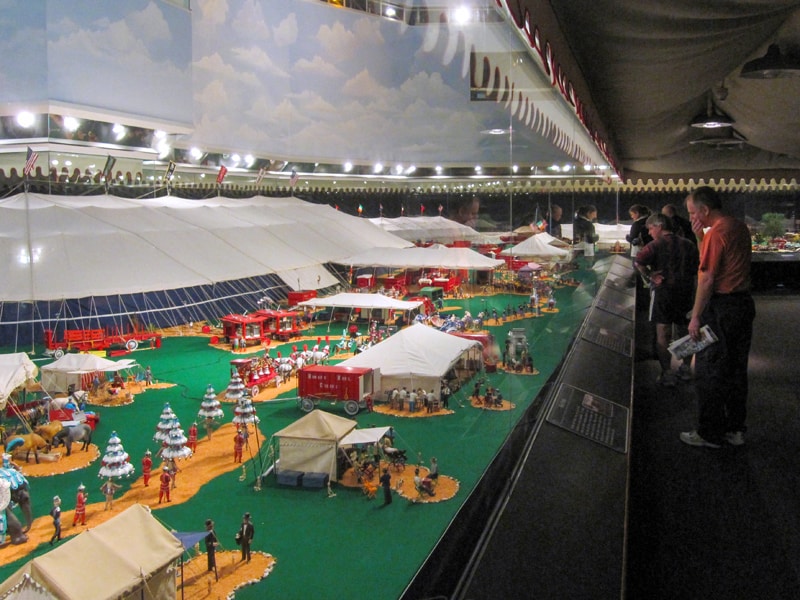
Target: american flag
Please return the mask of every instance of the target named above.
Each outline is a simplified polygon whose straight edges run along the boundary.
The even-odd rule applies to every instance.
[[[291,176],[289,182],[291,188],[295,187],[299,179],[299,175],[295,169],[292,169]]]
[[[32,170],[38,158],[38,153],[34,151],[29,147],[27,149],[27,155],[25,164],[23,168],[23,175],[28,176]]]
[[[228,171],[227,167],[223,165],[222,165],[219,170],[218,175],[216,180],[218,184],[222,184],[226,175]]]
[[[168,182],[169,181],[170,181],[173,175],[176,168],[176,163],[173,161],[169,161],[169,163],[165,173],[164,180]]]
[[[116,158],[109,155],[104,166],[102,174],[106,181],[110,181],[113,175],[113,169],[116,163]]]
[[[261,182],[266,174],[266,169],[265,167],[261,167],[258,172],[258,174],[255,183],[256,186],[260,185]]]

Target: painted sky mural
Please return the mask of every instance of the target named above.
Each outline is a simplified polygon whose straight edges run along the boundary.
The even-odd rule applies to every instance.
[[[0,75],[0,102],[13,103],[44,99],[185,124],[193,131],[181,141],[208,149],[308,161],[382,161],[387,164],[475,164],[569,160],[563,152],[543,143],[541,134],[512,116],[509,104],[470,101],[469,50],[498,55],[522,51],[523,43],[503,23],[485,23],[460,28],[454,25],[408,26],[400,22],[307,0],[193,0],[191,12],[163,0],[132,0],[104,3],[99,15],[95,0],[66,0],[30,3],[25,0],[0,0],[0,50],[21,60],[6,62]],[[513,150],[508,135],[486,135],[486,130],[513,128]],[[46,64],[46,79],[24,66]],[[533,91],[541,106],[550,101]],[[484,7],[495,2],[479,0]]]

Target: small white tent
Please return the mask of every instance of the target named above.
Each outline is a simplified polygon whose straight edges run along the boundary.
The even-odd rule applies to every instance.
[[[421,387],[427,390],[433,389],[435,394],[439,393],[441,380],[448,371],[460,363],[467,364],[468,361],[482,361],[482,347],[480,342],[455,336],[439,331],[421,323],[417,323],[402,330],[362,353],[340,363],[340,366],[381,368],[381,385],[383,391],[403,386],[416,388]]]
[[[4,409],[11,393],[19,387],[23,385],[30,380],[34,380],[38,372],[38,368],[30,359],[26,353],[0,354],[0,410]]]
[[[557,247],[550,241],[556,239],[548,234],[544,233],[532,236],[508,249],[502,251],[501,254],[525,257],[532,257],[552,259],[564,259],[568,258],[570,254],[569,250]]]
[[[33,598],[45,598],[93,600],[175,600],[177,590],[175,570],[172,565],[183,553],[182,543],[154,518],[146,506],[135,504],[117,516],[80,534],[47,553],[29,561],[0,585],[0,598],[17,600]]]
[[[492,270],[504,264],[504,261],[490,258],[479,253],[469,248],[452,248],[438,245],[427,247],[395,248],[376,247],[366,251],[343,258],[340,262],[347,265],[383,267],[432,270],[442,268],[447,269]]]
[[[279,460],[277,472],[286,471],[295,471],[307,473],[328,473],[331,482],[336,480],[336,459],[339,441],[357,427],[357,422],[320,410],[314,410],[301,418],[274,434],[273,438],[277,441]]]
[[[49,393],[67,392],[70,384],[74,384],[76,389],[84,389],[88,386],[82,385],[83,376],[94,373],[114,372],[137,367],[137,362],[131,359],[124,359],[117,361],[113,361],[91,354],[65,354],[63,357],[41,368],[42,388]]]
[[[421,216],[419,217],[407,217],[387,218],[383,217],[368,219],[374,224],[380,227],[385,231],[411,242],[424,241],[431,241],[446,244],[461,240],[478,241],[482,239],[482,235],[471,227],[441,216],[427,217]]]

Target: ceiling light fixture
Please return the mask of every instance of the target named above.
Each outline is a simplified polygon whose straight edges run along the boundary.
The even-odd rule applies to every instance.
[[[747,138],[739,133],[734,128],[730,127],[690,141],[690,145],[704,145],[717,148],[728,147],[739,147],[743,145],[747,142]]]
[[[694,118],[690,124],[692,127],[704,129],[715,129],[727,127],[731,127],[735,121],[731,118],[717,111],[714,106],[711,93],[709,92],[706,112]]]
[[[782,53],[778,44],[776,43],[770,45],[766,53],[763,57],[757,58],[745,63],[741,70],[740,75],[743,78],[754,79],[770,79],[800,76],[800,57],[787,55]]]

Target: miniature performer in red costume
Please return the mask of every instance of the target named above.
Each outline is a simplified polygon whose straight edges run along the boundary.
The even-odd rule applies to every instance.
[[[166,502],[171,502],[170,497],[170,485],[172,479],[169,472],[169,467],[166,465],[164,465],[162,473],[160,476],[159,503],[159,505],[166,496]]]
[[[149,486],[149,482],[151,475],[152,465],[153,463],[150,450],[147,450],[142,460],[142,472],[143,476],[144,486]]]
[[[76,499],[76,503],[73,521],[73,527],[77,524],[79,520],[82,525],[85,525],[86,521],[86,503],[88,494],[85,491],[85,486],[81,483],[78,488]]]
[[[193,453],[196,452],[198,432],[197,423],[193,422],[188,431],[188,437],[187,446],[191,449]]]
[[[245,442],[245,437],[243,434],[241,429],[238,429],[236,434],[234,438],[234,462],[242,463],[242,458],[243,450]]]

